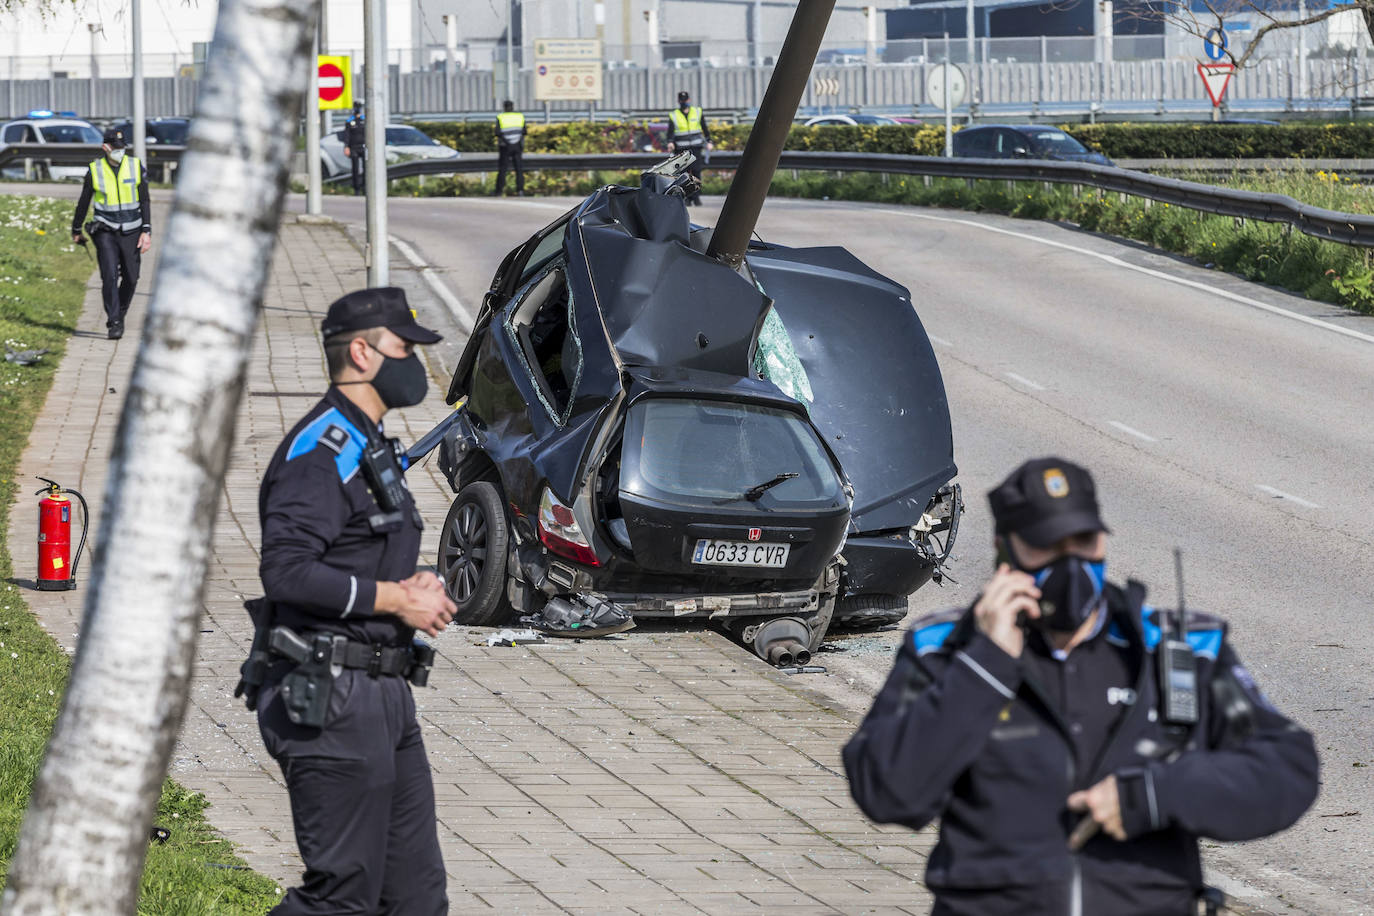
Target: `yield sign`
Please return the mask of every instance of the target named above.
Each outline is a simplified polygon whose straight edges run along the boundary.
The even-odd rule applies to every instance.
[[[1230,79],[1235,69],[1234,65],[1229,63],[1198,63],[1197,72],[1202,79],[1207,93],[1215,107],[1219,107],[1225,94]]]

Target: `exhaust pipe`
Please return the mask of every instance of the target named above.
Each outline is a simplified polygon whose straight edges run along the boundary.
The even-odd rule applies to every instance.
[[[759,657],[778,667],[788,667],[807,664],[811,657],[807,644],[811,636],[810,629],[802,620],[794,617],[783,617],[770,620],[759,626],[752,636],[752,647]]]
[[[737,270],[741,265],[800,101],[807,84],[836,0],[800,0],[791,23],[740,162],[706,253]]]

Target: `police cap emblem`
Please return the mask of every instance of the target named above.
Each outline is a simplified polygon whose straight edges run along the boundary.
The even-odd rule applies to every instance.
[[[1063,471],[1058,468],[1051,468],[1044,471],[1043,476],[1044,487],[1047,494],[1053,498],[1063,498],[1068,496],[1070,491],[1069,483]]]

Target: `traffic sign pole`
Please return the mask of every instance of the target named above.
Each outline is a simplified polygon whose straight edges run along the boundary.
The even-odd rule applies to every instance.
[[[307,214],[317,216],[322,214],[322,181],[320,152],[321,128],[317,110],[311,110],[312,106],[307,104],[305,114],[305,152],[307,175]],[[313,34],[310,74],[306,99],[319,99],[319,42],[318,29],[314,29]],[[313,107],[318,110],[318,100]]]

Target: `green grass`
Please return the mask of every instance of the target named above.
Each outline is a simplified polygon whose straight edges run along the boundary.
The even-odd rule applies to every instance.
[[[771,196],[855,201],[952,208],[1071,223],[1092,231],[1129,238],[1196,259],[1201,264],[1374,315],[1374,259],[1368,250],[1318,240],[1279,225],[1237,220],[1087,188],[1075,193],[1071,186],[994,180],[967,182],[961,179],[931,179],[857,173],[781,172],[776,175],[770,189]],[[1306,203],[1347,212],[1374,212],[1374,192],[1369,188],[1326,173],[1274,172],[1240,172],[1220,178],[1214,175],[1178,175],[1195,181],[1284,194]],[[532,194],[584,195],[607,183],[638,184],[637,172],[530,172],[525,187]],[[393,181],[392,196],[466,196],[491,194],[494,189],[494,173],[481,177],[454,176]],[[706,172],[704,191],[719,194],[729,189],[729,174]]]
[[[78,317],[93,262],[70,242],[71,202],[7,195],[0,221],[0,342],[14,350],[46,348],[50,351],[35,366],[23,367],[0,361],[0,507],[6,517],[16,498],[28,499],[40,485],[36,480],[15,480],[19,460]],[[36,621],[14,581],[15,571],[9,546],[2,538],[8,522],[0,517],[0,710],[0,862],[0,882],[13,856],[22,818],[71,666],[66,655]],[[151,916],[190,916],[194,914],[263,914],[280,896],[274,881],[246,870],[228,842],[215,835],[204,817],[205,799],[168,781],[164,785],[155,823],[172,831],[167,844],[151,846],[142,883],[139,912]]]

